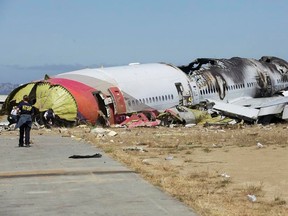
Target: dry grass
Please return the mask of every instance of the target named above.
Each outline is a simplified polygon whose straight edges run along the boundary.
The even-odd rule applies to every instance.
[[[241,154],[245,156],[251,154],[258,154],[261,159],[261,153],[268,149],[272,151],[282,151],[287,149],[288,144],[287,125],[274,125],[265,127],[261,126],[248,126],[237,128],[207,127],[199,126],[192,128],[137,128],[129,130],[116,128],[111,130],[118,132],[116,137],[106,137],[98,138],[89,132],[85,136],[76,130],[73,133],[93,143],[104,150],[108,154],[132,169],[136,171],[145,179],[190,206],[200,215],[206,216],[227,215],[288,215],[286,196],[275,196],[271,199],[267,191],[268,187],[265,180],[261,181],[257,180],[257,176],[247,176],[246,183],[239,180],[239,176],[227,178],[220,175],[224,168],[234,170],[227,165],[227,160],[233,162],[234,158]],[[139,146],[148,151],[143,152],[137,151],[123,151],[124,147]],[[247,194],[253,194],[257,196],[257,201],[253,203],[247,199]],[[257,141],[261,143],[266,147],[260,150],[256,146]],[[173,156],[172,160],[164,160],[169,156]],[[287,179],[280,179],[279,181],[287,181]],[[240,162],[239,169],[243,166]],[[271,161],[272,166],[275,161]],[[243,161],[248,160],[244,158]]]

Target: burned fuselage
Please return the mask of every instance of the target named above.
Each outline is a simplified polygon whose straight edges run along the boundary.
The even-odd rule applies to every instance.
[[[281,59],[274,57],[270,57],[264,56],[259,60],[234,57],[230,59],[209,59],[203,58],[197,59],[188,65],[186,66],[180,66],[179,68],[188,75],[189,79],[196,83],[199,90],[199,101],[203,101],[210,98],[212,99],[218,98],[221,100],[229,102],[236,98],[251,97],[255,98],[260,97],[269,97],[276,93],[277,91],[282,90],[288,87],[288,63]]]

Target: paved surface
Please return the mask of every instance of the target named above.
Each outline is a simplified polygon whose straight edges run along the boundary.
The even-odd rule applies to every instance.
[[[163,215],[180,216],[196,215],[189,208],[146,182],[133,172],[117,162],[108,157],[97,149],[97,148],[86,143],[76,141],[70,138],[66,138],[55,135],[47,136],[41,135],[33,136],[34,143],[31,148],[18,148],[18,137],[6,136],[1,133],[0,138],[0,215],[6,216],[47,215],[75,215],[79,216],[83,215],[112,216],[159,216]],[[80,159],[72,159],[68,156],[75,155],[91,155],[96,153],[100,153],[104,156],[100,158]]]

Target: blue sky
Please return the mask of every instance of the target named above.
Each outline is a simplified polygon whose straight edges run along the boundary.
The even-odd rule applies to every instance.
[[[46,73],[52,75],[72,70],[88,67],[123,65],[133,62],[147,63],[152,62],[165,62],[177,65],[189,64],[193,60],[200,57],[229,58],[235,56],[259,59],[262,55],[273,55],[288,60],[288,4],[286,0],[165,0],[147,0],[143,1],[131,0],[27,0],[0,0],[0,82],[24,83],[43,78]]]

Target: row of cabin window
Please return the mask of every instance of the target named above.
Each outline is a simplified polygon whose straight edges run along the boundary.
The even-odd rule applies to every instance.
[[[156,103],[154,102],[162,101],[173,100],[174,97],[172,93],[171,95],[165,95],[152,97],[140,99],[138,100],[129,100],[128,102],[128,106],[133,106],[141,104]]]
[[[206,94],[215,93],[219,91],[213,86],[213,87],[209,89],[210,88],[201,90],[200,89],[200,93],[201,95]],[[230,90],[241,89],[241,88],[245,88],[245,84],[234,84],[236,85],[227,86],[225,87],[226,91]],[[252,83],[247,83],[247,87],[251,87],[255,85],[257,83],[250,82]]]
[[[282,79],[277,79],[277,83],[286,82],[288,81],[288,79],[285,77],[280,78]]]

